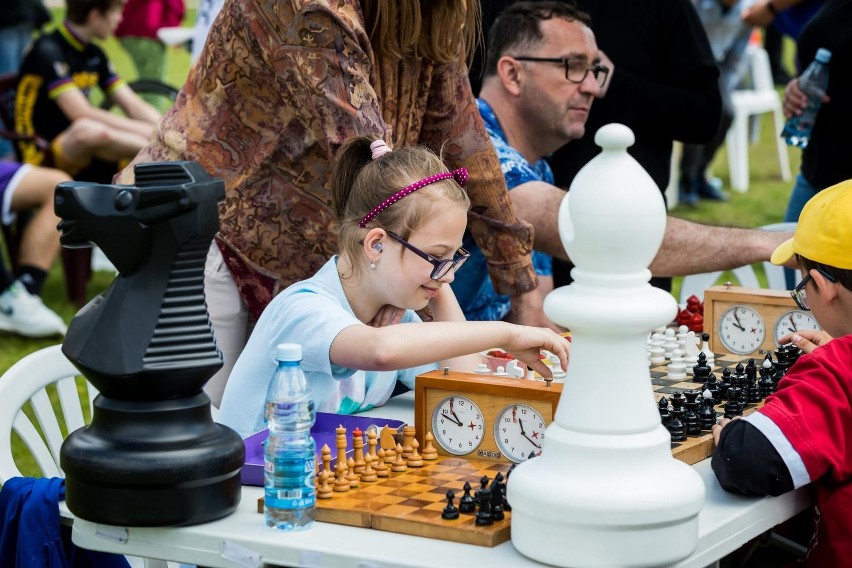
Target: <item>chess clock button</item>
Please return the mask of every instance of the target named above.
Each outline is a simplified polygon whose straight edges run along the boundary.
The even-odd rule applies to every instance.
[[[766,325],[761,315],[753,308],[743,305],[735,305],[724,312],[719,320],[718,329],[719,339],[728,351],[735,354],[746,355],[754,352],[761,348],[766,335]]]
[[[799,310],[791,310],[782,314],[776,321],[774,331],[774,338],[777,345],[781,337],[796,332],[803,330],[820,330],[821,328],[815,319],[810,313]]]
[[[523,404],[513,404],[506,407],[496,416],[494,426],[494,436],[497,446],[504,456],[514,462],[519,463],[528,459],[531,455],[540,453],[544,438],[546,425],[544,418],[533,407]]]
[[[470,399],[464,396],[451,396],[442,400],[435,408],[432,414],[432,430],[436,440],[444,450],[455,455],[466,455],[476,450],[483,440],[484,428],[484,416],[475,403]]]

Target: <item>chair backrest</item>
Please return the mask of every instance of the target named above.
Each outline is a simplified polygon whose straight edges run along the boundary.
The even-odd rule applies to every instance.
[[[754,45],[749,45],[746,50],[753,90],[758,91],[770,91],[775,92],[774,83],[768,54],[764,48]]]
[[[685,305],[687,298],[693,294],[702,299],[705,290],[716,284],[723,274],[722,270],[721,271],[690,275],[683,278],[678,299],[679,304]],[[767,288],[779,290],[791,289],[786,280],[784,268],[768,262],[762,263],[767,280]],[[761,288],[760,284],[751,264],[731,270],[735,278],[740,286],[748,288]],[[787,223],[777,223],[759,227],[760,230],[771,231],[795,231],[796,225],[795,221]],[[802,277],[797,269],[796,274],[796,282]]]
[[[81,396],[76,378],[80,374],[63,354],[59,344],[31,353],[16,363],[0,377],[0,484],[13,477],[22,475],[12,452],[13,431],[17,434],[29,450],[44,477],[64,477],[59,462],[59,454],[62,443],[67,434],[85,425]],[[88,400],[88,416],[91,416],[92,403],[98,392],[88,381],[81,380],[86,389],[84,401]],[[55,411],[49,393],[53,388],[49,385],[55,385],[55,396],[58,400],[61,415]],[[31,409],[30,417],[23,411],[28,402]]]

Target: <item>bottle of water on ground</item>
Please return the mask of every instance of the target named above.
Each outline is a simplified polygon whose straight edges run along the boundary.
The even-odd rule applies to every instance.
[[[307,380],[300,366],[302,356],[300,344],[279,344],[276,350],[278,365],[267,390],[265,414],[269,435],[264,450],[264,475],[265,479],[264,510],[267,526],[283,530],[296,530],[308,528],[313,524],[316,514],[316,501],[315,478],[316,470],[315,444],[310,432],[316,418],[312,396]]]
[[[829,77],[828,64],[831,58],[831,51],[822,48],[817,51],[814,61],[806,69],[799,78],[799,87],[808,97],[808,104],[802,113],[788,119],[783,129],[782,136],[788,145],[806,148],[808,144],[815,121],[821,105],[821,101],[827,90]]]

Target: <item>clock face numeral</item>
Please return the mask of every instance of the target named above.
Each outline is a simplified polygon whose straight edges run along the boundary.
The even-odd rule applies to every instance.
[[[774,335],[775,343],[779,344],[780,337],[803,330],[820,330],[821,328],[814,317],[810,313],[799,310],[791,310],[782,314],[776,321],[774,329]]]
[[[726,349],[732,353],[743,355],[752,353],[760,349],[766,336],[766,325],[760,314],[753,308],[742,305],[736,305],[724,312],[719,321],[718,328],[719,338]]]
[[[482,442],[484,434],[484,418],[482,413],[475,403],[465,396],[452,396],[444,399],[436,406],[432,414],[432,430],[436,440],[444,450],[455,455],[466,455],[476,450]]]
[[[497,446],[504,456],[514,462],[518,463],[524,461],[534,454],[540,454],[545,435],[546,423],[540,413],[530,406],[523,404],[511,404],[497,414],[494,425],[494,438]]]

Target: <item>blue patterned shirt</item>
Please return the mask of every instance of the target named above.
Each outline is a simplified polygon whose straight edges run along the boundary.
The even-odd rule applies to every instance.
[[[465,237],[463,246],[472,254],[464,267],[455,274],[455,278],[451,286],[468,320],[489,321],[503,320],[511,309],[509,296],[496,293],[489,277],[486,259],[468,232]],[[522,184],[533,181],[541,181],[554,184],[553,175],[548,163],[542,159],[532,165],[515,149],[510,146],[493,110],[483,99],[477,99],[478,107],[485,126],[500,162],[503,174],[509,190]],[[540,276],[552,276],[552,257],[548,255],[534,250],[532,258],[536,274]]]

